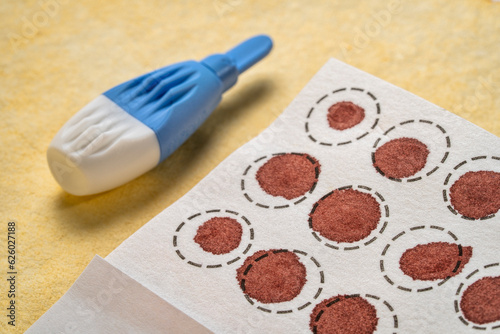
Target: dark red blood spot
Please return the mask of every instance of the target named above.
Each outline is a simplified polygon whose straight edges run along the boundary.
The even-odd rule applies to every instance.
[[[500,320],[500,276],[495,277],[485,277],[471,284],[465,291],[460,302],[460,306],[466,319],[477,324],[482,324],[491,323]]]
[[[198,228],[194,241],[199,244],[204,251],[209,252],[216,255],[225,254],[230,252],[238,247],[241,241],[242,233],[242,228],[240,223],[234,219],[227,217],[214,217],[204,223]]]
[[[377,226],[381,217],[380,205],[372,195],[351,189],[344,190],[336,190],[327,197],[317,202],[310,215],[312,222],[312,229],[328,239],[338,242],[354,242],[362,239],[368,236]]]
[[[261,188],[267,193],[273,196],[280,196],[290,200],[299,196],[303,195],[310,190],[317,181],[320,170],[320,165],[317,160],[306,154],[284,154],[272,158],[259,168],[256,175],[257,180]]]
[[[419,171],[423,169],[426,163],[429,152],[426,145],[414,138],[407,138],[403,138],[393,139],[380,147],[376,150],[374,158],[374,166],[387,177],[396,178],[404,178],[409,177],[415,174]]]
[[[328,110],[327,118],[329,124],[331,128],[338,130],[344,130],[353,127],[358,124],[364,119],[365,115],[364,109],[354,103],[350,102],[343,101],[335,104],[331,106]]]
[[[500,209],[500,173],[492,171],[479,171],[475,172],[468,172],[463,175],[454,183],[450,189],[450,201],[455,210],[464,216],[476,219],[479,219],[495,213]]]
[[[250,297],[264,303],[276,303],[289,301],[295,298],[301,291],[306,282],[306,268],[300,261],[297,255],[292,252],[280,250],[261,250],[248,257],[243,264],[237,271],[237,279],[244,293]]]
[[[314,333],[323,334],[321,333],[344,334],[363,334],[374,333],[377,327],[378,321],[377,315],[375,307],[362,297],[352,297],[339,295],[325,300],[315,306],[310,316],[310,328]]]
[[[399,261],[400,267],[403,273],[415,280],[431,280],[444,279],[448,277],[452,277],[460,273],[465,265],[468,263],[472,255],[472,247],[468,246],[464,247],[459,245],[445,242],[434,242],[426,244],[420,244],[412,248],[405,251]]]

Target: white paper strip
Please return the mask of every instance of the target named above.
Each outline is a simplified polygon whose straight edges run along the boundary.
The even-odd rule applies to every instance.
[[[203,334],[211,332],[150,291],[139,283],[123,273],[98,256],[96,256],[64,296],[43,315],[26,333],[168,333],[196,333]]]

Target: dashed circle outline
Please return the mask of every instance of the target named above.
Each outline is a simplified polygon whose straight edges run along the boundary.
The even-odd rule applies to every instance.
[[[241,260],[241,255],[234,258],[228,261],[212,264],[208,264],[204,265],[200,263],[189,260],[181,251],[177,241],[179,233],[187,222],[184,221],[179,224],[174,233],[172,238],[173,246],[178,257],[183,261],[187,260],[187,263],[195,267],[202,268],[204,267],[209,269],[220,268],[226,265],[228,266]],[[252,246],[252,242],[254,239],[255,233],[251,223],[245,216],[236,211],[225,209],[211,209],[204,212],[199,212],[187,218],[187,221],[189,221],[200,216],[204,214],[219,213],[226,214],[226,213],[237,217],[239,216],[245,222],[250,234],[249,238],[250,240],[245,249],[243,250],[242,255],[246,255],[250,250]],[[245,225],[243,224],[239,221],[241,225]]]
[[[457,289],[455,294],[454,305],[454,309],[456,314],[462,313],[459,305],[459,301],[461,294],[462,289],[465,285],[462,280],[459,285]],[[500,262],[495,262],[497,263],[493,263],[485,265],[481,268],[472,271],[465,277],[466,281],[476,274],[482,269],[487,270],[492,267],[496,267],[500,266]],[[491,327],[487,326],[483,326],[473,325],[471,328],[478,330],[496,329],[500,329],[500,320],[496,321],[497,325],[492,325]],[[467,321],[462,315],[459,315],[458,318],[463,325],[468,326],[473,322]]]
[[[424,124],[433,125],[434,123],[433,121],[422,119],[414,119],[401,122],[397,125],[391,127],[383,133],[384,137],[399,126],[403,126],[409,124]],[[445,152],[439,164],[444,164],[446,161],[450,153],[451,144],[451,140],[445,129],[439,124],[435,122],[435,127],[440,130],[445,137],[447,150]],[[380,170],[380,168],[373,166],[376,170],[378,174],[390,180],[397,182],[403,182],[403,180],[409,183],[418,181],[424,178],[421,176],[416,177],[400,178],[386,177],[384,172]],[[371,152],[372,164],[375,165],[375,153],[378,145],[383,137],[378,137],[373,146],[374,151]],[[424,175],[428,177],[438,170],[440,166],[438,164]]]
[[[415,288],[409,288],[402,285],[397,285],[396,287],[400,290],[408,292],[416,291],[417,292],[424,292],[433,290],[435,286],[439,287],[445,283],[453,277],[449,276],[437,283],[426,287],[417,289]],[[414,226],[408,229],[408,234],[416,230],[420,230],[428,227],[425,225],[417,225],[419,226]],[[401,237],[406,234],[407,230],[404,230],[392,237],[390,241],[394,242]],[[446,230],[446,235],[450,236],[456,243],[460,239],[452,232],[450,230]],[[379,262],[379,269],[383,275],[385,271],[384,260],[385,259],[381,258]],[[386,274],[382,277],[391,285],[394,286],[397,284]],[[435,225],[429,225],[428,228],[438,230],[445,233],[445,228]],[[383,250],[381,254],[382,257],[385,256],[392,243],[387,243]],[[462,260],[458,260],[456,266],[452,272],[456,272],[460,266]],[[462,253],[462,245],[458,243],[459,254]]]
[[[266,313],[287,314],[293,313],[294,310],[300,311],[312,305],[312,301],[308,301],[300,306],[294,308],[290,308],[282,310],[273,310],[255,304],[264,304],[254,300],[247,294],[245,294],[244,287],[241,286],[244,285],[245,279],[243,279],[239,285],[245,298],[252,306],[256,306],[257,309]],[[281,249],[273,251],[273,253],[288,252],[292,252],[298,255],[300,255],[310,260],[316,267],[320,269],[319,274],[320,277],[319,282],[320,285],[312,299],[315,300],[320,296],[323,291],[323,285],[325,282],[325,275],[323,270],[321,270],[321,265],[313,256],[309,256],[308,253],[300,250],[294,249],[291,251],[287,249]],[[247,274],[249,270],[249,267],[253,264],[249,264],[245,270],[243,275]],[[253,261],[257,261],[264,257],[268,256],[267,253]]]
[[[459,214],[451,205],[451,200],[449,205],[447,202],[449,202],[449,196],[448,192],[450,187],[447,187],[450,179],[453,175],[453,172],[449,172],[443,184],[446,187],[442,191],[443,199],[449,211],[455,215],[460,216],[460,218],[471,221],[480,220],[486,220],[495,217],[496,213],[477,219]],[[463,166],[468,163],[468,160],[466,159],[454,166],[452,170],[456,171]],[[486,155],[482,155],[480,156],[476,156],[470,159],[471,163],[477,160],[487,159],[489,157]],[[490,159],[500,161],[500,157],[495,156],[491,156]]]
[[[316,101],[316,105],[318,105],[330,94],[335,94],[344,91],[351,90],[349,91],[365,92],[376,104],[377,111],[377,115],[381,115],[381,108],[377,98],[374,94],[369,91],[362,88],[354,87],[345,87],[343,88],[337,89],[323,96],[318,100]],[[319,141],[310,134],[309,125],[309,119],[315,109],[314,105],[309,111],[306,118],[305,127],[305,131],[309,139],[314,142],[324,146],[341,146],[353,143],[352,139],[348,141],[335,143],[333,142],[327,142]],[[377,125],[381,116],[377,116],[369,131],[367,131],[360,136],[356,137],[355,140],[359,140],[363,138],[369,134]]]
[[[252,164],[248,165],[244,171],[240,183],[240,188],[243,193],[243,196],[251,203],[259,207],[267,209],[282,209],[287,208],[291,206],[291,204],[277,205],[273,206],[262,203],[256,201],[250,196],[246,190],[245,185],[245,178],[256,163],[265,159],[283,155],[291,154],[294,155],[305,156],[313,165],[320,164],[318,160],[314,156],[307,153],[287,152],[281,152],[279,153],[274,153],[270,155],[266,155],[254,160]],[[316,187],[319,180],[320,171],[319,170],[319,166],[315,166],[315,176],[316,180],[311,187],[305,194],[312,194]],[[284,199],[284,201],[292,202],[294,206],[297,205],[307,199],[307,195],[303,195],[301,198],[295,201],[289,200]],[[316,162],[313,162],[310,158],[316,159]],[[275,196],[265,193],[269,196],[277,197],[279,196]]]
[[[346,186],[340,187],[329,192],[315,202],[312,209],[309,214],[310,215],[314,213],[317,207],[319,202],[330,196],[334,192],[349,189],[354,189],[352,190],[362,189],[361,192],[370,194],[376,199],[380,206],[381,217],[377,225],[377,228],[384,219],[383,225],[378,230],[379,234],[383,234],[389,222],[390,213],[389,206],[385,202],[385,198],[377,191],[373,191],[373,188],[362,185],[357,185],[355,189],[353,184]],[[312,231],[311,233],[316,240],[331,249],[348,251],[353,250],[360,249],[361,245],[353,246],[349,246],[341,247],[334,245],[328,242],[334,242],[338,244],[351,244],[361,242],[361,240],[368,238],[376,229],[372,230],[367,237],[351,243],[343,242],[342,243],[336,242],[318,234],[319,232],[314,231],[312,227],[312,217],[309,216],[308,221],[308,226]],[[369,240],[361,244],[367,246],[373,243],[379,236],[374,236]],[[323,243],[323,239],[328,240]]]
[[[399,322],[398,317],[393,306],[388,302],[385,300],[381,300],[381,298],[375,295],[369,294],[365,294],[364,297],[377,300],[377,304],[382,304],[387,307],[387,308],[391,313],[393,317],[393,325],[394,329],[398,329],[399,327]],[[352,294],[350,295],[346,295],[345,298],[352,298],[359,297],[364,298],[359,294]],[[338,299],[331,302],[326,305],[327,309],[328,308],[340,300]],[[319,320],[322,314],[321,312],[316,318],[314,322],[320,321]],[[313,333],[316,334],[317,332],[317,326],[313,326]],[[397,334],[397,332],[393,332],[393,334]]]

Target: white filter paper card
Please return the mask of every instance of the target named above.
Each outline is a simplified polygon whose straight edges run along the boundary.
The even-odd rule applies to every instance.
[[[500,139],[470,123],[410,93],[336,60],[330,60],[314,77],[278,119],[256,138],[237,150],[186,195],[143,227],[108,256],[108,261],[211,330],[218,333],[322,333],[339,331],[393,333],[443,333],[474,332],[478,329],[493,330],[500,327],[499,287],[500,275],[500,216],[496,214],[500,204]]]

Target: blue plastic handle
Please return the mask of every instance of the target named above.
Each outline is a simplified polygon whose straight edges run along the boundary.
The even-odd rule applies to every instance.
[[[153,130],[157,137],[161,153],[159,162],[165,159],[183,143],[205,120],[221,101],[222,94],[236,83],[238,75],[266,56],[272,48],[272,41],[268,36],[259,35],[245,41],[229,51],[225,54],[214,54],[204,59],[200,62],[188,61],[167,66],[121,84],[107,91],[103,94],[110,99],[128,113]]]

